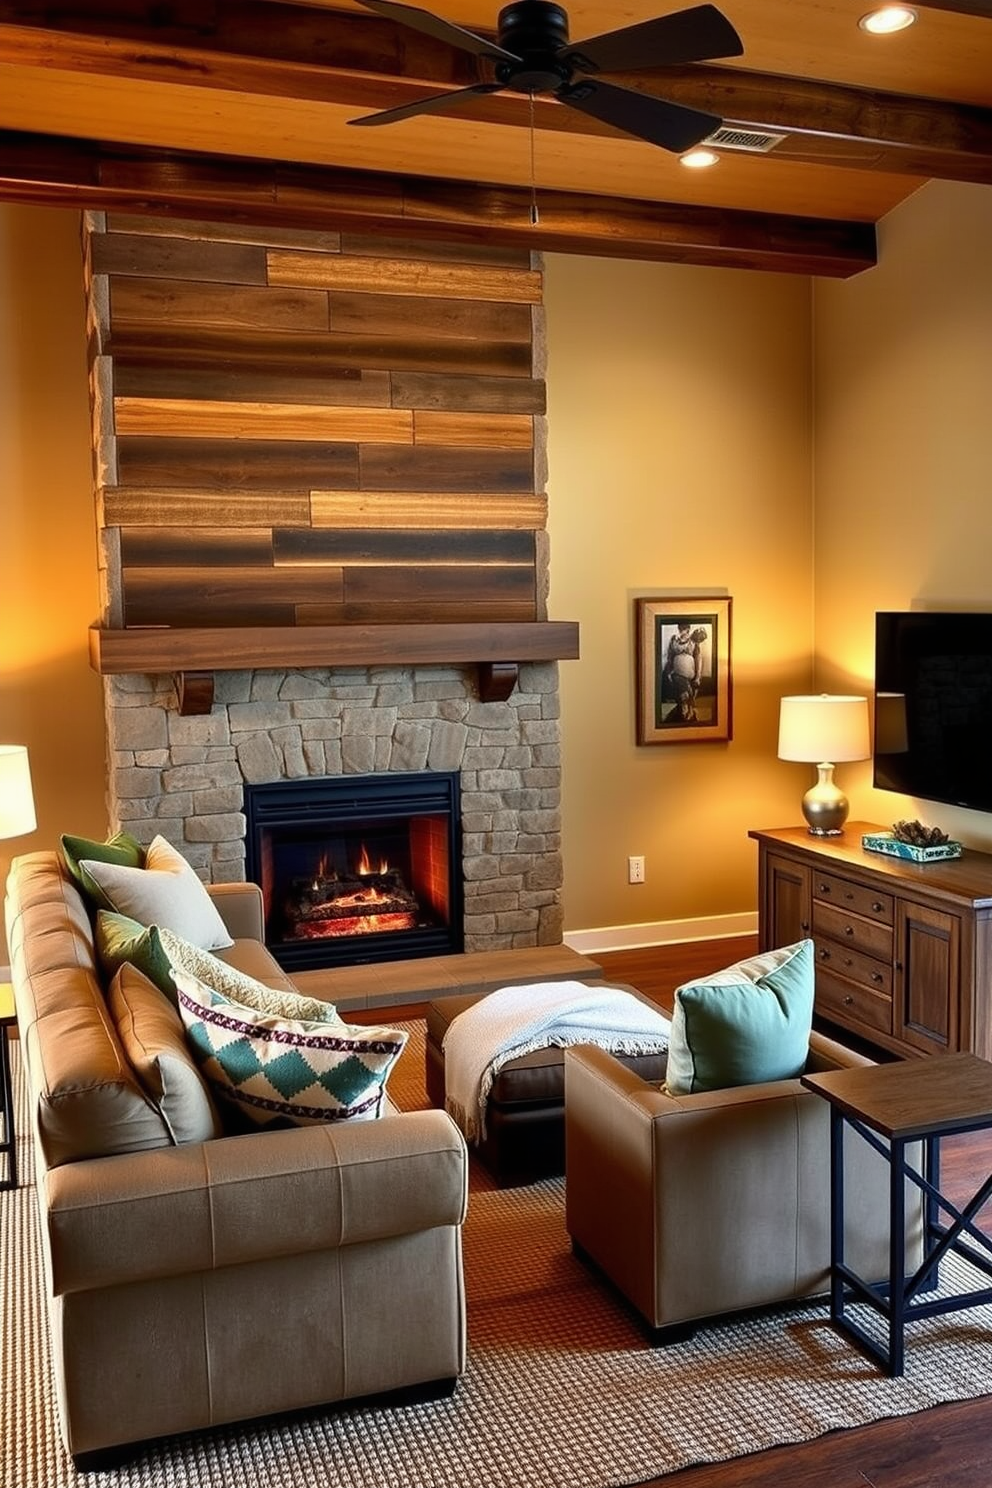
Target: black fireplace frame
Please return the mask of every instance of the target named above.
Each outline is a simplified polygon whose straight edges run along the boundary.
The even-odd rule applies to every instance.
[[[464,894],[459,773],[426,771],[406,773],[309,777],[244,785],[244,809],[246,820],[246,878],[262,886],[263,834],[276,828],[308,824],[314,811],[332,797],[335,828],[382,823],[404,815],[441,815],[446,819],[449,872],[448,925],[313,941],[267,941],[270,952],[285,971],[365,964],[459,953],[464,950]]]

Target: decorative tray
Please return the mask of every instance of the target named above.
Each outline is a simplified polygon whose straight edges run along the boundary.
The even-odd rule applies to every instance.
[[[875,833],[862,835],[862,846],[865,850],[905,860],[921,863],[925,863],[959,858],[962,853],[962,843],[955,841],[949,841],[939,845],[926,847],[918,846],[899,840],[891,833]]]

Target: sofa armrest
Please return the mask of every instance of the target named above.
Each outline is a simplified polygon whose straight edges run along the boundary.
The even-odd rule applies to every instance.
[[[256,883],[240,882],[211,884],[207,885],[207,890],[229,933],[233,939],[251,939],[264,942],[264,908],[261,890]]]
[[[335,1126],[330,1124],[220,1138],[209,1142],[76,1162],[49,1171],[45,1176],[53,1290],[57,1294],[218,1269],[254,1261],[329,1249],[463,1223],[467,1202],[467,1151],[460,1133],[444,1112],[430,1110]]]

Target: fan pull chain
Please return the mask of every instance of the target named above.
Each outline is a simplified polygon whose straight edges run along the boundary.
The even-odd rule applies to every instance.
[[[530,214],[530,225],[538,226],[540,221],[536,195],[535,141],[534,106],[534,92],[530,90],[529,97],[530,129],[530,181],[531,191]]]

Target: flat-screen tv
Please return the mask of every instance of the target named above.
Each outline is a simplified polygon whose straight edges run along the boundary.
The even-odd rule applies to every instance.
[[[876,618],[874,783],[877,788],[984,811],[992,811],[992,613],[915,612],[878,612]]]

